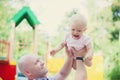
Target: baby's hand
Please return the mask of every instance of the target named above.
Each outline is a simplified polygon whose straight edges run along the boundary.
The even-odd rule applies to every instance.
[[[50,51],[50,55],[54,56],[56,52],[57,51],[54,50]]]

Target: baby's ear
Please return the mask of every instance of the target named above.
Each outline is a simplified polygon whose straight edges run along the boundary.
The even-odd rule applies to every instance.
[[[88,29],[86,28],[83,30],[86,31]]]

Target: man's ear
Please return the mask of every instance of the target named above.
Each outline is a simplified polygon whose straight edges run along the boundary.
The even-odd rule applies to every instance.
[[[29,71],[25,70],[24,73],[27,77],[31,77],[31,73]]]

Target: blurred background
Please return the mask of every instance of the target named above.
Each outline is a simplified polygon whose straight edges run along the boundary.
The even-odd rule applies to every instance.
[[[120,0],[0,0],[0,41],[4,41],[9,42],[10,34],[12,27],[11,22],[11,18],[24,6],[29,6],[40,22],[41,23],[37,27],[38,54],[41,56],[39,57],[45,61],[46,61],[46,65],[48,68],[50,72],[48,75],[54,75],[62,65],[64,61],[66,55],[64,50],[61,51],[56,55],[52,59],[49,55],[49,51],[57,46],[62,40],[64,35],[68,30],[68,23],[71,16],[77,13],[80,13],[84,15],[87,19],[88,25],[87,24],[88,30],[87,28],[86,34],[90,35],[91,36],[93,40],[94,52],[94,56],[93,65],[91,68],[87,68],[88,72],[88,80],[120,80],[120,28]],[[24,54],[27,53],[32,53],[33,47],[33,37],[32,39],[33,34],[33,30],[25,19],[24,19],[20,25],[15,29],[15,37],[14,41],[15,45],[12,58],[15,62]],[[8,52],[6,52],[5,47],[0,47],[0,60],[1,60],[5,57],[10,56],[10,53],[8,56]],[[70,74],[66,80],[73,80],[75,71],[73,69]],[[4,42],[0,42],[0,46],[2,46]],[[0,75],[0,80],[2,80],[2,78]],[[0,63],[1,66],[4,63]],[[14,63],[15,66],[18,63]],[[1,71],[0,74],[2,73]]]

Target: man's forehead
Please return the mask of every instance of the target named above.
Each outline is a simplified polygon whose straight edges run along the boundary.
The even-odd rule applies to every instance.
[[[27,61],[32,62],[33,62],[37,60],[38,59],[39,59],[38,55],[32,54],[28,55],[27,55],[25,59],[25,61],[29,62]]]
[[[28,58],[34,58],[39,56],[35,54],[34,54],[29,54],[25,56]]]
[[[36,55],[32,55],[27,58],[30,60],[35,60],[40,58]]]

